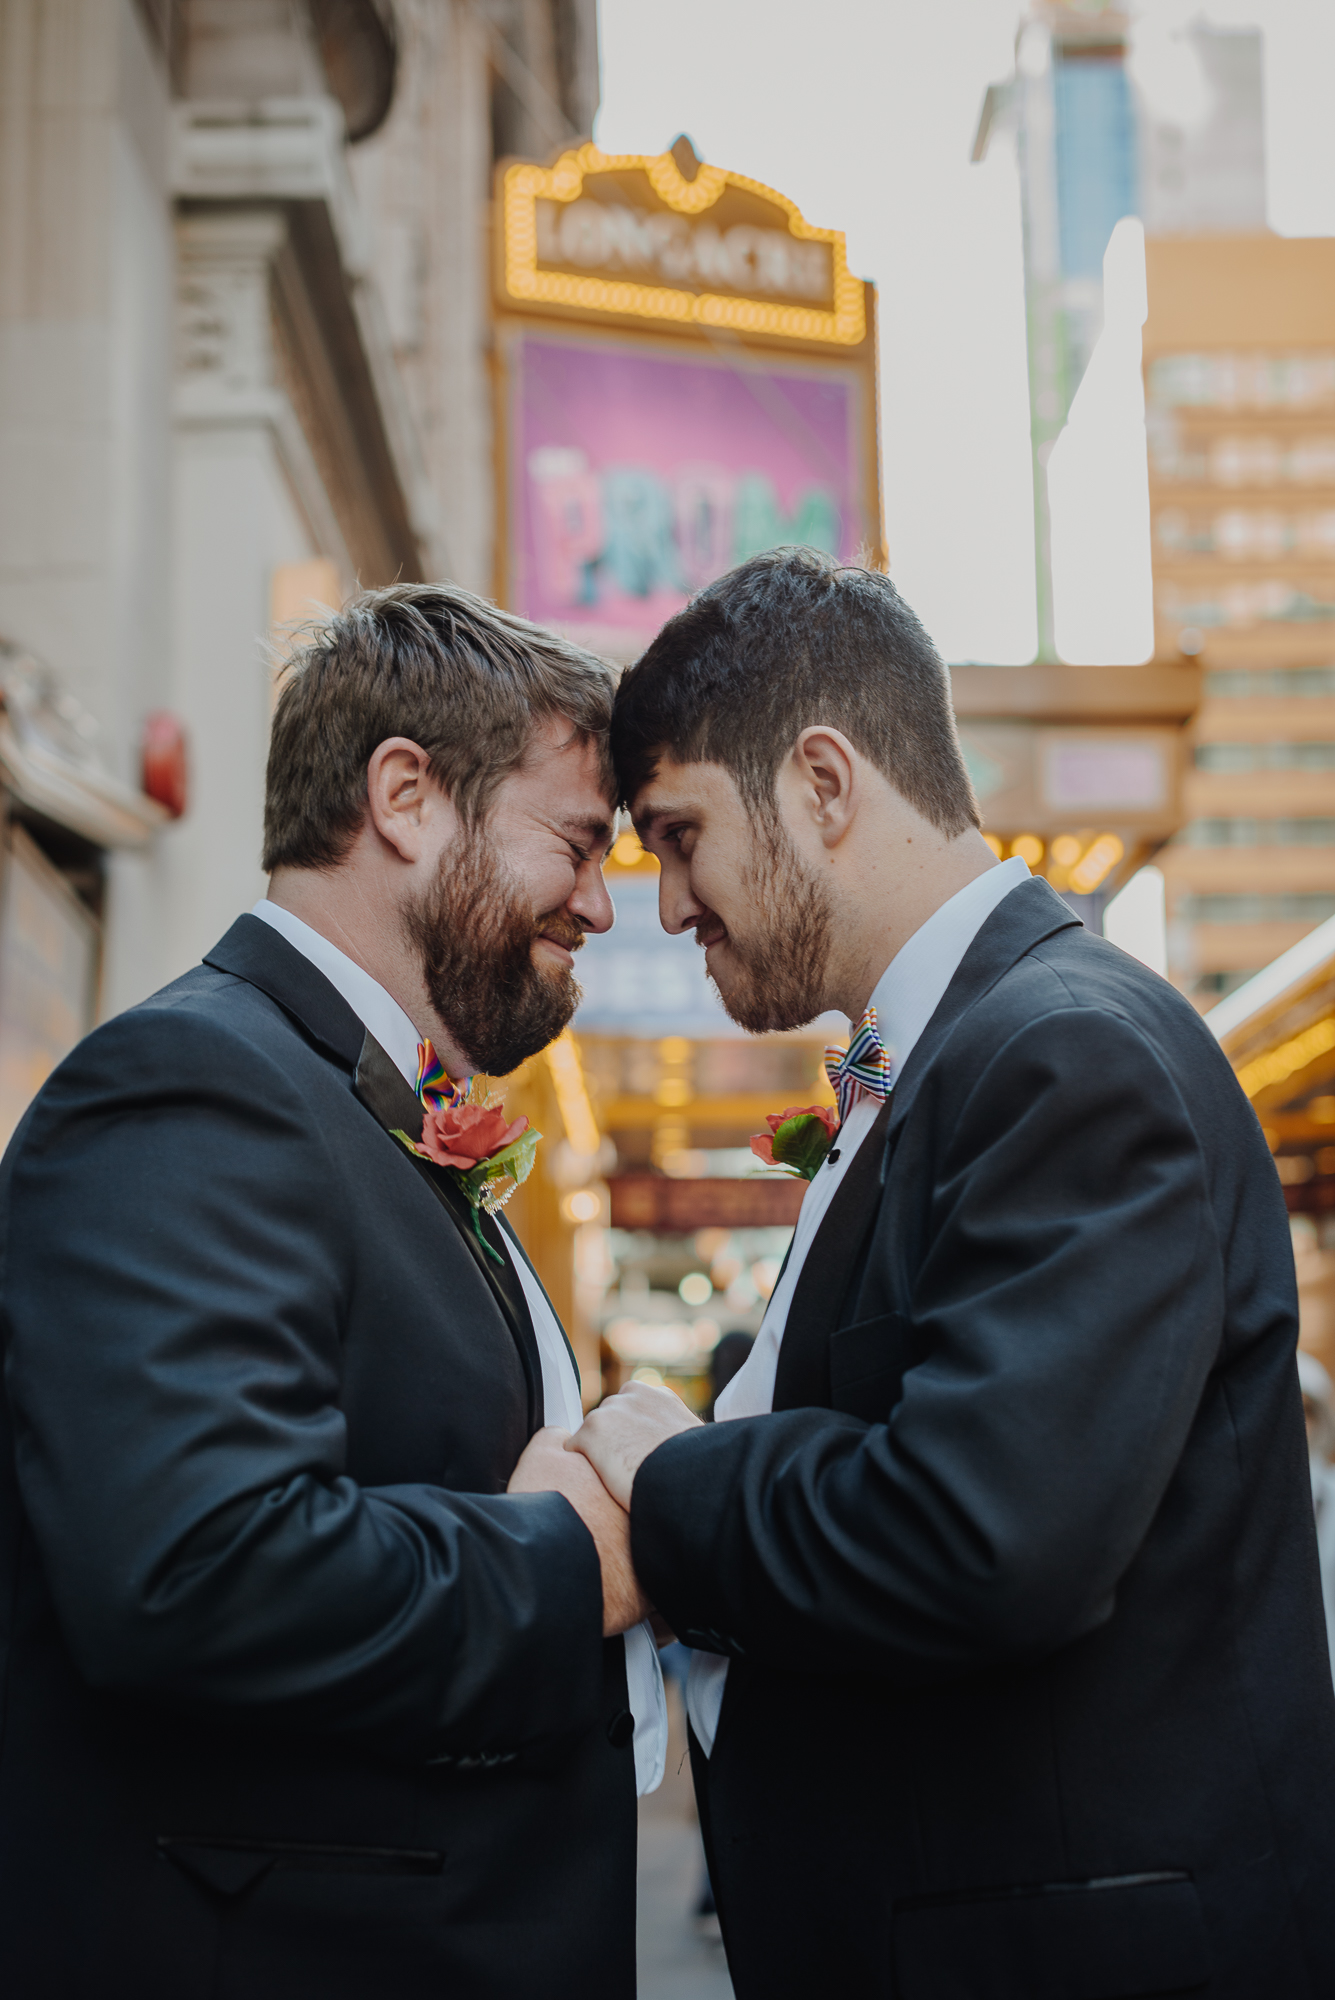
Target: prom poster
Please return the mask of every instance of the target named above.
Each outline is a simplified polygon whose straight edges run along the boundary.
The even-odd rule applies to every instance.
[[[725,348],[700,356],[644,343],[524,331],[511,343],[508,372],[508,601],[520,614],[558,629],[612,658],[631,659],[695,591],[749,556],[780,544],[800,542],[852,562],[867,539],[858,444],[865,424],[859,370]]]

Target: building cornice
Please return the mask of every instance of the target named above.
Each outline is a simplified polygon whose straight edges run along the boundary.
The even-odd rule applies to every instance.
[[[344,162],[342,112],[332,99],[298,97],[254,104],[187,102],[173,107],[172,186],[180,207],[181,339],[176,405],[178,421],[192,425],[262,421],[271,424],[301,505],[324,551],[366,583],[418,578],[434,515],[428,484],[413,437],[369,267],[368,241]]]

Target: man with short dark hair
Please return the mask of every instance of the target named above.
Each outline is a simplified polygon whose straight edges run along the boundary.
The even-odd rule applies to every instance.
[[[634,1995],[635,1796],[661,1775],[665,1718],[655,1649],[629,1563],[627,1523],[587,1465],[558,1447],[580,1418],[579,1378],[559,1323],[496,1202],[521,1174],[533,1138],[467,1088],[474,1071],[503,1076],[560,1032],[575,1008],[574,952],[613,919],[600,868],[610,836],[609,669],[585,653],[456,589],[408,585],[358,598],[310,642],[287,675],[276,707],[265,811],[269,893],[186,977],[91,1035],[49,1079],[10,1145],[0,1185],[5,1383],[0,1440],[0,1980],[11,2000],[441,2000],[442,1995]]]
[[[1254,2000],[1335,1993],[1335,1740],[1295,1365],[1296,1301],[1286,1211],[1263,1136],[1212,1035],[1168,984],[1084,929],[1047,884],[985,845],[955,736],[945,666],[889,581],[802,550],[755,557],[671,620],[618,692],[612,747],[642,841],[661,861],[660,912],[668,931],[694,930],[725,1005],[750,1030],[791,1029],[834,1007],[855,1025],[835,1068],[841,1123],[812,1181],[753,1352],[703,1427],[668,1393],[636,1384],[601,1406],[572,1440],[631,1513],[633,1558],[647,1594],[695,1654],[688,1697],[702,1825],[738,2000],[893,1994],[912,2000],[1108,2000],[1148,1994]]]

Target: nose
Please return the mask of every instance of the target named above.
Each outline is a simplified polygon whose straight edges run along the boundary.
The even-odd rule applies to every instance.
[[[680,858],[668,855],[660,858],[659,910],[661,927],[672,936],[695,927],[707,913],[705,907],[692,892],[688,869]]]
[[[586,931],[599,934],[609,931],[615,920],[615,910],[603,876],[600,864],[591,860],[581,864],[577,875],[575,889],[566,906],[570,913],[580,921]]]

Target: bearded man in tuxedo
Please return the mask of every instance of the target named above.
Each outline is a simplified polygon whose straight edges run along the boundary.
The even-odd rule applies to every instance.
[[[738,2000],[792,2000],[818,1992],[928,2000],[1105,2000],[1155,1994],[1250,2000],[1335,1993],[1335,1735],[1296,1369],[1296,1298],[1285,1203],[1259,1126],[1208,1029],[1170,985],[1096,936],[1018,859],[999,864],[981,836],[939,655],[888,579],[792,549],[756,558],[705,591],[666,627],[620,686],[612,736],[619,778],[644,843],[660,860],[664,928],[695,933],[725,1006],[750,1031],[792,1029],[835,1007],[856,1025],[837,1079],[842,1123],[805,1195],[792,1247],[750,1358],[701,1427],[669,1393],[636,1385],[602,1406],[572,1439],[630,1511],[635,1566],[649,1598],[696,1654],[688,1694],[697,1795]]]
[[[613,919],[600,868],[610,835],[610,670],[587,654],[454,588],[405,586],[357,598],[296,659],[276,704],[265,806],[269,892],[185,977],[88,1037],[44,1086],[9,1148],[0,1182],[5,1390],[0,1415],[0,1983],[10,2000],[432,2000],[441,1996],[634,1995],[635,1796],[661,1775],[665,1716],[656,1653],[628,1560],[627,1522],[585,1462],[554,1447],[542,1427],[579,1424],[578,1372],[560,1326],[512,1231],[470,1204],[441,1142],[473,1071],[503,1076],[558,1035],[575,1008],[574,952]]]

